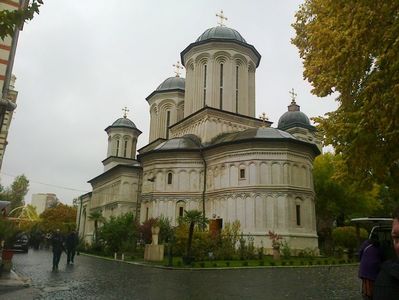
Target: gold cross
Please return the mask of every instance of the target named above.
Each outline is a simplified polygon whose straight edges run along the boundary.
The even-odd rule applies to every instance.
[[[180,69],[183,69],[183,67],[181,66],[179,61],[178,60],[176,64],[172,64],[174,65],[172,66],[176,68],[174,72],[175,72],[176,76],[176,77],[180,77],[181,71],[180,73]]]
[[[267,120],[268,122],[268,117],[267,117],[265,112],[263,112],[259,117],[263,122],[262,128],[263,126],[264,128]]]
[[[223,24],[224,20],[226,21],[229,19],[223,15],[223,10],[221,10],[219,15],[219,13],[216,14],[216,16],[221,19],[219,20],[221,21],[217,22],[220,26],[226,26]]]
[[[292,89],[289,93],[291,96],[293,104],[294,102],[295,104],[295,98],[297,95],[294,91],[293,87]]]
[[[129,112],[129,111],[126,106],[121,110],[124,111],[124,116],[122,117],[127,118],[127,112]]]

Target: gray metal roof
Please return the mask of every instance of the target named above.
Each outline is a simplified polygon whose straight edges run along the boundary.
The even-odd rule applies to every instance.
[[[162,91],[179,89],[184,90],[185,88],[185,80],[184,78],[175,76],[176,77],[170,77],[165,80],[157,87],[156,91]]]
[[[129,119],[125,117],[123,117],[118,119],[109,127],[124,127],[137,129],[136,125]]]
[[[177,150],[190,150],[199,149],[201,148],[201,144],[200,140],[197,136],[193,135],[189,134],[191,135],[185,135],[181,137],[179,137],[173,138],[162,143],[156,147],[153,151]]]
[[[288,107],[288,111],[283,114],[279,119],[278,124],[278,128],[284,130],[294,127],[302,127],[307,128],[313,130],[314,128],[315,127],[310,124],[310,121],[306,114],[300,111],[300,106],[296,104],[295,99],[293,99],[291,103]]]
[[[244,140],[255,139],[287,139],[298,140],[294,136],[284,131],[275,128],[267,127],[262,127],[258,128],[251,128],[243,131],[231,133],[227,133],[217,137],[212,141],[213,145]]]
[[[208,29],[197,38],[196,42],[198,42],[210,39],[229,39],[236,40],[243,43],[246,43],[245,39],[243,38],[239,32],[234,29],[224,26],[215,26],[217,27],[210,28]]]

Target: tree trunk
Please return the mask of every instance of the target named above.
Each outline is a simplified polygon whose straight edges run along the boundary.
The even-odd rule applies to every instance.
[[[191,248],[193,235],[194,229],[194,222],[191,222],[190,225],[189,230],[189,234],[187,248],[187,256],[190,257],[191,255]]]

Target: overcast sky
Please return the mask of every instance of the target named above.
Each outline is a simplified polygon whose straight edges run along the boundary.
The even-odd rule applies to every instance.
[[[310,94],[311,86],[302,78],[303,67],[296,48],[289,40],[295,35],[291,25],[294,21],[294,15],[302,1],[188,0],[150,1],[122,0],[115,1],[95,0],[46,0],[39,15],[26,25],[20,35],[13,72],[17,78],[15,86],[19,93],[15,112],[9,133],[7,147],[1,173],[1,185],[8,186],[14,180],[14,176],[25,174],[30,181],[30,190],[24,201],[29,203],[33,193],[55,193],[63,203],[71,204],[74,198],[91,190],[88,180],[102,173],[103,169],[102,160],[106,158],[107,135],[104,129],[123,115],[122,108],[127,106],[130,111],[128,116],[142,132],[138,142],[139,149],[148,143],[149,118],[149,108],[145,99],[163,80],[174,75],[173,65],[180,59],[180,52],[207,29],[217,25],[216,15],[222,8],[227,19],[226,25],[239,31],[249,44],[253,44],[263,57],[256,72],[256,117],[265,112],[275,128],[280,116],[286,111],[290,101],[289,91],[294,88],[298,95],[297,102],[309,117],[319,116],[338,107],[333,99],[320,99]]]

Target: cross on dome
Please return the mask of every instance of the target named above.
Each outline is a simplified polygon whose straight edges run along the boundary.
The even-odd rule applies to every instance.
[[[263,121],[262,127],[265,127],[266,121],[267,121],[269,120],[265,112],[261,112],[263,113],[258,117]]]
[[[289,93],[291,96],[292,100],[292,104],[296,104],[295,100],[297,95],[294,91],[293,87]]]
[[[217,23],[221,26],[225,26],[225,24],[223,22],[228,20],[228,18],[223,15],[223,10],[221,10],[219,15],[219,13],[216,14],[216,16],[220,19]]]
[[[126,105],[122,110],[124,113],[123,117],[126,118],[127,118],[127,112],[129,112],[129,109],[127,109]]]
[[[183,67],[181,66],[179,61],[178,60],[176,64],[173,64],[173,67],[175,67],[175,71],[174,71],[176,75],[176,77],[180,77],[181,71],[180,73],[180,69],[183,69]]]

